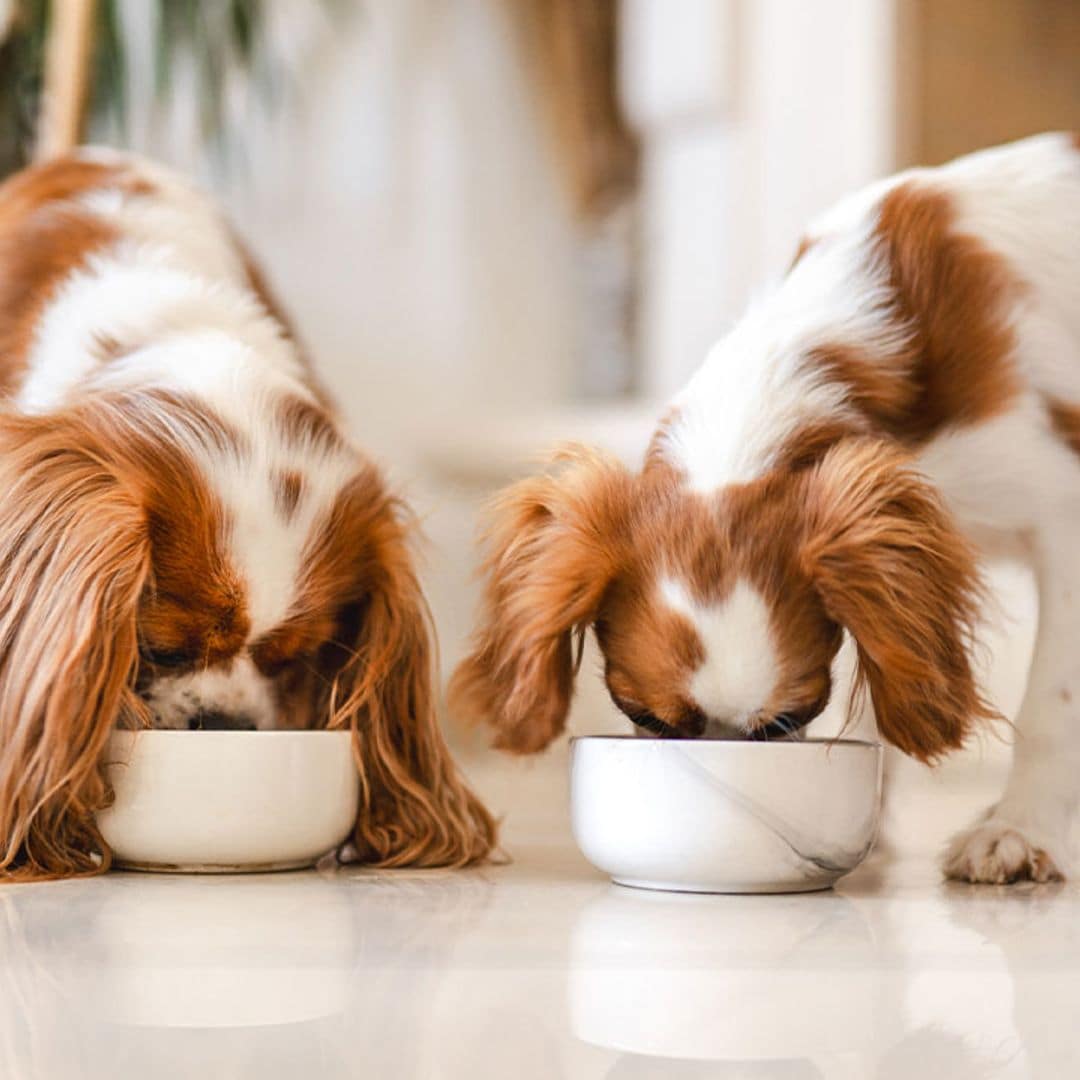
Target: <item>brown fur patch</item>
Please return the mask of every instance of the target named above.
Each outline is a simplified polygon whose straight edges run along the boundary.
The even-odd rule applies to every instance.
[[[233,657],[244,647],[250,630],[245,586],[232,564],[223,543],[228,527],[225,511],[207,483],[201,467],[172,433],[183,429],[191,440],[224,452],[242,453],[242,439],[218,419],[206,413],[201,404],[178,395],[157,392],[117,396],[97,407],[96,422],[114,450],[114,470],[129,491],[136,495],[143,509],[153,557],[150,579],[139,604],[139,627],[144,650],[152,654],[163,654],[192,667],[210,666]],[[168,416],[168,427],[158,420]]]
[[[117,233],[108,223],[81,209],[72,200],[96,188],[118,188],[133,194],[148,194],[153,186],[122,166],[76,159],[60,159],[22,171],[0,184],[0,392],[9,392],[16,386],[24,370],[31,339],[43,311],[60,283],[85,263],[89,256],[116,241]]]
[[[808,477],[800,497],[806,517],[800,559],[829,616],[850,631],[857,645],[859,678],[871,693],[880,733],[900,749],[922,760],[933,760],[960,745],[977,721],[997,715],[978,691],[969,653],[982,592],[974,550],[952,521],[937,492],[909,466],[907,457],[892,445],[873,439],[847,439],[837,445]]]
[[[246,609],[246,590],[220,545],[223,528],[222,511],[203,484],[196,470],[175,466],[171,471],[178,484],[164,484],[148,477],[144,493],[153,560],[153,571],[149,586],[140,603],[139,622],[144,646],[152,653],[170,654],[193,667],[212,666],[237,655],[246,643],[251,628]]]
[[[1046,409],[1054,431],[1069,447],[1075,454],[1080,455],[1080,405],[1074,405],[1053,397],[1047,397],[1045,401]]]
[[[111,795],[100,767],[101,754],[118,719],[136,723],[146,713],[131,687],[137,660],[136,604],[149,572],[149,550],[140,508],[111,473],[100,440],[86,417],[23,417],[0,414],[0,478],[6,496],[0,503],[0,634],[5,644],[0,653],[0,876],[28,879],[99,873],[109,868],[110,855],[97,829],[94,813],[108,804]]]
[[[303,475],[297,471],[289,470],[277,473],[273,480],[273,487],[276,507],[286,521],[290,521],[293,517],[304,492],[305,484]]]
[[[480,623],[470,654],[454,673],[448,692],[451,708],[465,720],[488,720],[496,729],[496,745],[519,754],[541,750],[563,730],[573,684],[573,635],[595,619],[599,602],[619,565],[626,530],[631,474],[615,460],[581,447],[569,447],[559,455],[555,473],[525,479],[501,494],[489,513],[487,576]]]
[[[818,460],[832,445],[845,436],[878,429],[914,446],[927,441],[945,427],[972,424],[1002,413],[1014,398],[1020,386],[1012,361],[1014,338],[1008,320],[1011,304],[1023,287],[1012,277],[1004,260],[955,228],[953,207],[948,195],[909,181],[885,195],[881,205],[876,236],[886,258],[898,318],[912,331],[909,343],[899,354],[877,357],[858,347],[840,342],[810,350],[804,364],[847,388],[850,404],[865,420],[865,425],[842,420],[815,422],[794,433],[777,451],[773,468],[801,468]],[[647,455],[647,468],[662,460],[662,442],[672,414],[661,420]],[[796,262],[817,243],[806,237],[800,242]]]
[[[112,228],[89,215],[66,209],[47,207],[25,218],[7,220],[0,214],[0,392],[11,392],[18,384],[26,368],[30,346],[42,314],[57,287],[85,262],[89,256],[116,241],[118,235]]]
[[[657,604],[656,583],[638,572],[616,578],[598,614],[596,629],[605,657],[605,679],[614,702],[629,716],[654,717],[670,728],[690,734],[701,734],[702,719],[696,704],[688,695],[689,676],[707,659],[696,630],[681,614]]]
[[[276,418],[282,434],[291,445],[308,445],[326,452],[332,452],[344,448],[344,443],[332,416],[320,405],[299,396],[287,395],[277,403]]]
[[[76,158],[60,158],[22,170],[6,179],[0,186],[0,225],[6,225],[12,219],[21,218],[52,202],[72,200],[93,189],[123,185],[134,193],[146,193],[151,189],[122,166]]]
[[[901,366],[909,371],[909,389],[889,391],[868,367],[861,374],[849,364],[847,370],[856,399],[882,428],[912,443],[923,442],[945,427],[973,424],[1002,413],[1018,393],[1018,379],[1012,360],[1014,336],[1008,322],[1011,304],[1022,289],[1001,257],[985,249],[976,238],[957,231],[952,201],[947,194],[910,181],[891,190],[881,203],[877,232],[889,269],[889,278],[901,319],[913,329],[913,339]]]
[[[911,362],[910,356],[899,360],[872,356],[857,347],[835,344],[814,349],[807,356],[807,364],[823,371],[829,379],[843,384],[847,391],[850,404],[877,427],[899,432],[911,423],[911,414],[916,405],[919,390],[915,380],[904,375]]]
[[[861,430],[848,419],[822,420],[806,423],[785,440],[778,448],[772,460],[772,468],[781,471],[798,471],[817,463],[840,439],[857,434]]]
[[[222,542],[227,531],[224,510],[208,485],[201,465],[189,453],[188,444],[200,444],[216,452],[237,454],[245,452],[242,437],[195,400],[163,390],[111,394],[51,417],[49,422],[77,448],[98,454],[123,492],[140,506],[144,532],[153,552],[150,570],[138,607],[140,642],[146,652],[165,654],[192,667],[213,664],[232,657],[243,647],[249,631],[244,586],[230,563]],[[33,441],[29,428],[24,437]]]

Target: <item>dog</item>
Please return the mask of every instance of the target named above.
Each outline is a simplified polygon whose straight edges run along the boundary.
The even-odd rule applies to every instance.
[[[430,619],[410,555],[411,517],[373,464],[351,444],[254,264],[210,201],[174,174],[132,156],[86,151],[25,170],[0,185],[0,659],[0,878],[35,879],[101,873],[111,861],[94,816],[112,798],[102,767],[107,742],[114,727],[217,728],[351,728],[363,797],[351,844],[356,859],[381,866],[458,866],[484,859],[496,841],[493,820],[456,771],[435,719]]]
[[[829,669],[846,632],[855,641],[858,686],[868,692],[881,737],[927,763],[959,747],[980,723],[997,715],[972,674],[972,632],[986,601],[978,559],[996,550],[1023,549],[1037,575],[1040,603],[1038,642],[1017,726],[1014,765],[1000,802],[951,844],[944,863],[947,875],[980,883],[1061,877],[1068,863],[1067,835],[1080,790],[1080,347],[1080,141],[1066,134],[1046,134],[958,159],[944,166],[903,172],[845,199],[809,228],[786,275],[714,348],[658,425],[640,473],[586,447],[568,448],[556,468],[508,488],[492,509],[481,614],[473,644],[450,685],[453,708],[494,724],[498,745],[521,754],[541,750],[562,731],[572,692],[575,637],[594,627],[612,700],[635,725],[658,735],[778,738],[796,733],[821,712],[833,691]]]

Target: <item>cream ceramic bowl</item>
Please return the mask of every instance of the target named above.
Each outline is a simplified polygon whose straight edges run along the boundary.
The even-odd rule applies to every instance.
[[[798,892],[827,888],[866,858],[876,834],[880,802],[882,751],[877,744],[850,740],[810,740],[773,743],[601,736],[575,739],[571,751],[571,802],[573,834],[585,858],[620,884],[678,891],[739,893]]]
[[[141,869],[181,872],[232,872],[292,869],[310,865],[345,839],[357,817],[359,782],[348,731],[115,731],[109,743],[107,768],[116,796],[113,806],[98,814],[97,821],[117,865]]]

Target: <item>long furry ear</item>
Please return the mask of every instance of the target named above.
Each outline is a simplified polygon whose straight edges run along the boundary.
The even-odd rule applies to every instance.
[[[851,439],[840,442],[808,476],[805,496],[807,534],[803,552],[804,567],[819,592],[829,616],[849,630],[857,645],[859,681],[869,689],[881,734],[904,752],[926,762],[960,746],[976,721],[998,715],[979,693],[971,664],[972,633],[983,591],[972,548],[957,530],[936,492],[911,466],[900,451],[870,439]]]
[[[492,504],[487,540],[489,552],[484,568],[485,586],[479,623],[470,652],[454,674],[449,691],[451,708],[464,718],[485,720],[496,728],[495,746],[518,753],[539,752],[563,731],[571,699],[574,673],[573,634],[594,619],[602,596],[616,571],[632,480],[631,474],[618,462],[582,447],[570,447],[556,459],[562,466],[555,473],[529,478],[510,487]]]
[[[34,879],[98,873],[109,868],[110,854],[99,833],[93,815],[112,798],[100,765],[107,738],[120,718],[137,723],[143,713],[131,687],[138,658],[136,606],[150,567],[145,518],[136,500],[62,418],[0,418],[0,640],[0,876]]]
[[[360,474],[346,503],[350,517],[347,533],[359,538],[353,569],[362,597],[354,607],[352,627],[347,629],[352,654],[337,679],[331,696],[329,727],[351,727],[361,783],[361,804],[353,840],[359,861],[379,866],[458,867],[486,859],[497,842],[497,828],[490,814],[461,777],[440,731],[433,690],[434,651],[430,615],[413,567],[406,524],[410,515],[402,503],[387,493],[373,467]],[[340,535],[333,527],[327,535]]]

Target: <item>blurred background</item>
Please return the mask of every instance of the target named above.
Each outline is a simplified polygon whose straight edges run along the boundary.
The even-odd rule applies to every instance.
[[[412,0],[0,0],[0,169],[13,170],[75,122],[88,140],[131,147],[171,162],[214,190],[258,254],[360,442],[381,460],[421,513],[429,540],[425,576],[442,640],[444,675],[461,654],[475,601],[473,537],[478,508],[496,487],[531,467],[550,445],[570,437],[599,442],[636,462],[667,396],[677,389],[749,298],[784,271],[806,220],[851,189],[906,165],[938,163],[965,151],[1050,128],[1080,128],[1080,4],[1069,0]],[[1003,566],[994,570],[1003,612],[988,634],[987,679],[1007,712],[1020,700],[1030,650],[1034,600],[1024,572]],[[587,661],[572,726],[579,731],[619,726]],[[973,750],[991,770],[1005,767],[1008,737]],[[479,736],[453,731],[460,748],[480,746]]]

